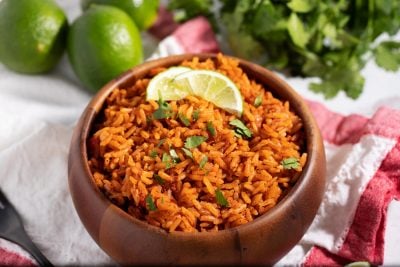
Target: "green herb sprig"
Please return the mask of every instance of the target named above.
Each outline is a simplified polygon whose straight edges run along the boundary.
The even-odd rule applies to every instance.
[[[155,158],[159,155],[158,154],[156,150],[152,150],[149,154],[149,155],[151,158]]]
[[[246,125],[241,121],[237,119],[235,119],[231,121],[230,120],[229,125],[236,127],[235,128],[235,133],[243,137],[250,138],[252,137],[252,133],[250,129],[248,129]]]
[[[165,184],[165,180],[161,178],[158,174],[154,174],[153,177],[153,178],[158,184],[163,185]]]
[[[208,121],[207,123],[207,127],[206,125],[208,131],[213,137],[216,136],[216,132],[215,127],[214,127],[212,122],[210,121]]]
[[[192,159],[193,159],[193,155],[191,151],[188,149],[184,147],[182,148],[181,148],[185,155]]]
[[[153,112],[153,118],[158,120],[161,119],[169,118],[172,116],[172,112],[171,108],[167,102],[163,101],[161,94],[159,90],[159,96],[158,105],[159,105],[158,109]]]
[[[169,153],[171,157],[174,164],[179,163],[180,161],[180,159],[176,151],[174,150],[176,149],[170,149]]]
[[[178,117],[181,122],[187,127],[190,125],[190,122],[188,118],[183,114],[182,113],[178,113]]]
[[[208,161],[208,157],[205,155],[204,155],[201,160],[199,164],[200,169],[203,169],[205,165]]]
[[[197,121],[200,115],[200,111],[201,110],[197,109],[193,111],[192,115],[192,119],[195,121]]]
[[[172,167],[173,163],[172,159],[170,155],[164,152],[162,156],[162,163],[166,164],[165,165],[165,168],[168,169]]]
[[[148,210],[151,211],[156,211],[157,209],[157,208],[154,202],[153,198],[151,194],[148,194],[145,199],[146,205]]]
[[[258,95],[255,99],[254,101],[254,105],[255,107],[259,107],[262,103],[262,98],[263,100],[262,95]]]
[[[284,169],[288,170],[293,169],[297,169],[300,165],[299,160],[297,158],[293,157],[289,157],[282,160],[281,164],[283,168]]]
[[[207,140],[207,137],[201,136],[189,136],[185,141],[184,147],[188,149],[190,149],[194,148],[198,146],[202,143]]]
[[[169,0],[169,8],[177,13],[181,14],[180,19],[184,21],[203,14],[212,24],[216,21],[221,22],[216,27],[226,33],[222,36],[234,55],[254,61],[276,70],[281,70],[294,76],[309,77],[318,77],[320,82],[310,82],[309,89],[319,94],[324,95],[327,99],[335,97],[341,92],[345,93],[349,98],[356,99],[360,96],[364,88],[365,78],[360,72],[369,60],[375,60],[377,65],[388,71],[400,71],[400,41],[394,37],[400,31],[400,0],[356,0],[352,1],[338,0],[290,0],[282,1],[260,0],[222,0],[208,1],[197,0],[191,1]],[[389,38],[377,38],[383,35]]]
[[[227,201],[222,192],[218,187],[215,191],[216,202],[221,206],[224,207],[228,207],[229,205],[228,201]]]

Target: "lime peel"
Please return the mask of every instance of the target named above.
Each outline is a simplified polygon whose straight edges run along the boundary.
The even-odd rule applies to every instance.
[[[161,93],[163,100],[178,100],[185,97],[189,94],[183,90],[177,90],[170,85],[173,81],[175,77],[182,73],[190,71],[192,69],[185,67],[172,67],[162,72],[153,77],[149,83],[146,92],[146,100],[158,100]]]
[[[230,113],[241,116],[243,109],[243,100],[239,89],[231,79],[223,74],[216,71],[206,70],[195,70],[184,67],[172,67],[158,74],[150,82],[146,91],[146,100],[159,100],[159,92],[161,93],[163,100],[179,100],[184,98],[189,95],[192,95],[200,97],[208,101]]]

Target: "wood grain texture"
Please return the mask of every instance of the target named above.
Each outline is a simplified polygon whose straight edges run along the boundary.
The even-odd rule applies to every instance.
[[[101,109],[106,98],[114,88],[129,85],[146,75],[152,68],[160,66],[169,67],[196,56],[201,59],[216,58],[214,54],[189,54],[169,57],[147,62],[130,70],[107,84],[91,101],[76,126],[71,143],[69,159],[69,184],[72,198],[76,209],[85,227],[102,249],[118,262],[124,265],[163,264],[169,265],[190,264],[227,264],[231,265],[244,264],[273,264],[286,254],[302,237],[314,218],[324,193],[326,164],[323,144],[319,129],[311,113],[302,98],[286,83],[271,71],[247,61],[240,60],[240,65],[249,77],[261,83],[276,96],[282,100],[287,100],[296,113],[303,119],[305,129],[308,159],[301,176],[289,193],[270,211],[251,222],[238,227],[217,232],[193,233],[184,233],[178,232],[170,233],[132,217],[108,201],[94,185],[87,161],[87,149],[86,142],[94,120]]]

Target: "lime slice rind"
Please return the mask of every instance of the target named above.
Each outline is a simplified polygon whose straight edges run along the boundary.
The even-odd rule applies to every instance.
[[[189,92],[183,88],[175,88],[172,84],[176,76],[183,73],[191,70],[190,68],[184,67],[172,67],[162,72],[153,77],[149,83],[146,92],[146,100],[159,100],[159,92],[160,90],[163,100],[178,100],[183,98],[187,96],[191,92]]]
[[[159,100],[159,91],[163,101],[184,99],[188,95],[192,95],[200,97],[208,101],[230,113],[241,116],[243,109],[243,100],[239,89],[231,79],[223,74],[215,71],[207,70],[194,70],[184,67],[173,67],[157,75],[151,80],[148,86],[146,94],[146,100]]]

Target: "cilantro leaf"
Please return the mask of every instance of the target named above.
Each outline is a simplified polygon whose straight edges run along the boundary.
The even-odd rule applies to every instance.
[[[244,137],[250,138],[252,137],[252,133],[250,129],[248,129],[246,125],[241,121],[237,119],[235,119],[229,122],[230,125],[235,127],[235,133],[236,133]]]
[[[153,179],[157,181],[158,184],[163,185],[165,184],[165,180],[161,178],[158,174],[154,174],[153,177]]]
[[[174,149],[170,149],[169,153],[172,159],[173,163],[179,163],[180,161],[180,159],[177,153]]]
[[[190,149],[194,148],[198,146],[202,143],[207,140],[207,137],[201,136],[191,136],[187,138],[184,145],[185,148]]]
[[[159,96],[158,105],[159,105],[158,109],[153,112],[153,118],[159,120],[157,119],[162,119],[169,118],[172,116],[172,112],[171,108],[167,102],[163,101],[160,91],[159,92]]]
[[[291,169],[297,169],[300,165],[299,161],[298,159],[293,157],[289,157],[282,160],[281,165],[282,163],[283,168],[288,170]]]
[[[211,121],[208,121],[207,124],[207,129],[211,135],[212,136],[214,137],[216,135],[216,131]]]
[[[310,37],[309,32],[307,32],[305,28],[303,23],[297,15],[293,12],[290,16],[288,20],[288,31],[291,38],[294,44],[301,48],[304,48],[308,42]]]
[[[213,0],[191,0],[187,1],[177,0],[169,0],[167,7],[169,11],[173,10],[174,20],[178,22],[183,22],[195,17],[199,16],[203,16],[209,19],[212,26],[216,29],[216,22],[212,12],[213,8]]]
[[[255,99],[254,101],[254,105],[255,107],[259,107],[262,103],[263,97],[262,95],[258,95]]]
[[[149,154],[150,157],[152,158],[156,158],[158,154],[156,150],[152,150]]]
[[[302,13],[306,13],[312,10],[316,5],[316,0],[291,0],[287,5],[289,8],[295,12]]]
[[[389,71],[398,71],[400,67],[400,42],[383,42],[378,46],[376,47],[374,51],[375,61],[377,65]]]
[[[193,159],[193,155],[191,151],[188,149],[183,147],[182,149],[181,147],[182,150],[185,154],[187,156],[192,159]]]
[[[164,152],[162,156],[162,161],[165,165],[166,169],[168,169],[172,167],[172,160],[171,156]]]
[[[184,114],[180,113],[178,113],[178,117],[183,124],[187,127],[190,125],[190,121],[189,120]]]
[[[362,91],[365,80],[358,70],[359,66],[355,58],[348,58],[345,62],[337,66],[330,68],[329,75],[325,77],[320,83],[310,83],[310,89],[315,92],[319,93],[323,93],[327,99],[332,98],[336,96],[340,90],[344,91],[348,97],[355,99],[358,98]]]
[[[228,201],[227,201],[222,192],[218,187],[215,191],[216,201],[217,203],[223,207],[228,207],[229,205]]]
[[[200,110],[198,109],[197,109],[193,111],[192,116],[192,117],[194,121],[198,120],[200,114]]]
[[[205,165],[208,161],[208,157],[205,155],[204,155],[201,160],[199,164],[199,166],[202,170],[203,169]]]
[[[145,199],[146,204],[147,208],[149,211],[153,211],[157,210],[157,208],[151,195],[152,194],[148,194]]]

